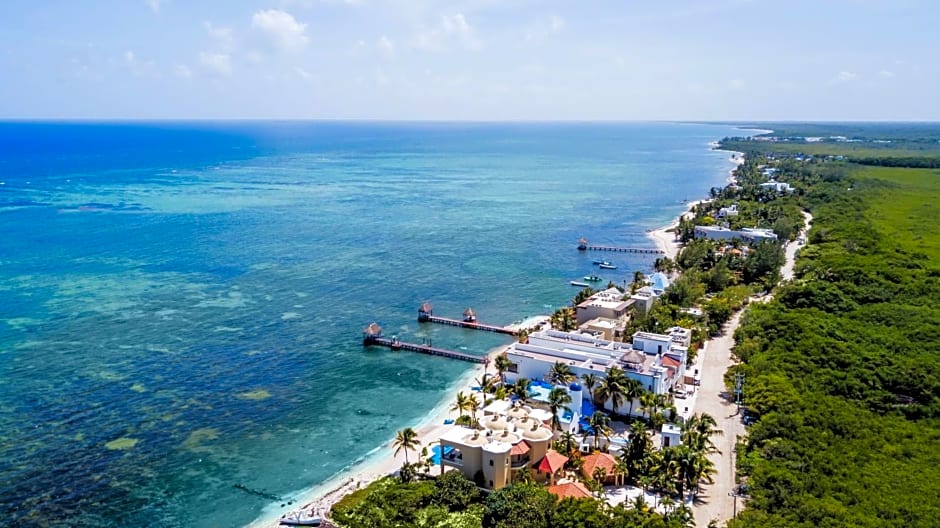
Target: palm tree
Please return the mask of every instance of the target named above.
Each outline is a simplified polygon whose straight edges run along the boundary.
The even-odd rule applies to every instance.
[[[469,402],[467,396],[461,391],[456,394],[455,403],[451,406],[450,411],[457,411],[458,417],[462,415],[465,410],[467,410]]]
[[[528,329],[520,329],[517,334],[517,341],[520,343],[524,344],[528,343],[529,331]]]
[[[626,378],[623,388],[624,397],[629,401],[630,407],[629,413],[632,420],[634,403],[636,399],[640,397],[644,394],[645,390],[641,382],[633,378]]]
[[[631,474],[641,474],[646,471],[652,450],[652,439],[645,423],[641,421],[635,421],[631,426],[631,431],[629,435],[629,445],[628,449],[624,455],[631,468]]]
[[[593,374],[589,373],[587,374],[583,374],[581,378],[583,382],[584,387],[587,388],[593,402],[595,400],[594,389],[597,385],[599,380],[597,376]]]
[[[528,397],[529,386],[530,382],[527,378],[518,378],[513,386],[512,385],[511,391],[512,395],[516,396],[520,401],[525,402],[527,401]]]
[[[550,321],[553,328],[563,331],[570,331],[577,328],[577,320],[574,308],[568,307],[563,307],[552,314]]]
[[[504,353],[497,356],[495,360],[495,367],[498,373],[501,382],[505,384],[505,372],[512,368],[513,363],[512,362],[505,353]]]
[[[576,443],[576,439],[574,434],[570,431],[562,432],[559,438],[559,442],[563,447],[564,454],[569,457],[575,449]]]
[[[400,451],[404,450],[405,456],[405,464],[408,464],[408,450],[416,450],[420,443],[417,432],[409,427],[397,432],[393,445],[396,448],[394,452],[396,456]]]
[[[576,377],[567,364],[556,361],[549,371],[548,377],[550,382],[556,385],[566,385],[575,379]]]
[[[471,393],[467,397],[466,405],[466,409],[470,411],[471,415],[472,421],[475,427],[477,426],[477,421],[476,416],[479,404],[479,400],[477,399],[476,395]]]
[[[484,371],[480,378],[475,379],[475,381],[478,385],[483,393],[489,393],[493,392],[494,388],[494,378]]]
[[[634,273],[633,280],[630,286],[630,290],[631,294],[635,293],[644,285],[646,277],[641,271],[635,271]]]
[[[641,412],[646,415],[647,419],[651,417],[656,403],[654,394],[650,392],[644,392],[639,398]]]
[[[615,414],[619,408],[623,405],[624,399],[624,388],[626,377],[622,370],[615,366],[608,369],[606,377],[601,381],[597,391],[600,400],[605,404],[609,399],[612,403],[612,410]]]
[[[553,431],[560,429],[560,421],[558,417],[558,413],[560,409],[570,410],[567,404],[572,402],[572,399],[569,393],[563,388],[553,388],[548,395],[548,403],[550,411],[552,414],[552,419],[551,423]]]
[[[608,415],[601,411],[595,411],[589,418],[588,423],[594,433],[594,447],[597,451],[599,443],[599,437],[603,435],[605,438],[609,440],[609,436],[612,431],[609,425],[610,419]]]
[[[617,483],[621,485],[625,484],[626,480],[629,475],[629,465],[626,461],[621,458],[617,458],[615,466],[615,470],[617,478]]]

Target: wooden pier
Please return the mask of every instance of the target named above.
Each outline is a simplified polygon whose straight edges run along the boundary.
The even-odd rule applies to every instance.
[[[381,346],[389,348],[394,351],[405,350],[469,362],[480,364],[486,364],[487,360],[485,357],[477,356],[465,353],[438,348],[427,345],[404,342],[400,341],[396,338],[387,338],[380,335],[371,335],[367,333],[364,338],[363,343],[364,346]]]
[[[464,319],[460,320],[436,316],[433,315],[432,306],[427,301],[418,309],[418,322],[428,322],[471,329],[510,335],[514,336],[518,334],[518,330],[514,330],[509,328],[481,323],[476,322],[476,316],[472,309],[468,307],[464,314]]]
[[[664,251],[657,249],[630,247],[607,246],[597,245],[590,245],[587,239],[583,238],[579,238],[577,249],[580,251],[585,251],[589,250],[596,251],[623,252],[627,253],[650,254],[665,254]]]
[[[645,248],[627,247],[607,246],[587,245],[581,250],[579,246],[579,250],[583,251],[587,250],[596,251],[623,252],[629,253],[648,254],[665,254],[664,250]]]

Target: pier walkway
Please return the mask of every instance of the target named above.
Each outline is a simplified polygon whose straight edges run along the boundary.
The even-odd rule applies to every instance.
[[[663,250],[648,248],[625,247],[609,246],[586,245],[583,249],[579,246],[579,250],[584,251],[586,250],[597,251],[624,252],[629,253],[652,254],[665,254]]]
[[[460,352],[437,348],[432,346],[399,341],[397,338],[388,338],[380,336],[371,336],[367,335],[363,342],[364,346],[383,346],[395,350],[405,350],[469,362],[481,364],[486,364],[487,358]]]
[[[624,252],[628,253],[649,254],[665,254],[663,250],[648,248],[611,246],[597,245],[590,245],[587,239],[582,237],[579,240],[577,248],[580,251],[585,251],[589,250],[594,251]]]
[[[478,323],[476,320],[476,315],[470,307],[464,313],[464,319],[460,320],[436,316],[433,315],[432,306],[427,301],[418,309],[418,322],[428,322],[477,330],[497,333],[514,336],[519,334],[517,330],[500,326]]]
[[[423,318],[419,317],[419,322],[428,322],[446,325],[485,331],[510,335],[516,335],[518,331],[503,327],[468,321],[464,321],[436,316],[430,315]]]

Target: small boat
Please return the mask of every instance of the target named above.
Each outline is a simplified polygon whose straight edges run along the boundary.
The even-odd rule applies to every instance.
[[[583,288],[591,286],[588,283],[576,281],[569,281],[572,286],[582,287]]]
[[[584,276],[584,280],[588,282],[598,282],[602,280],[601,278],[595,275]]]
[[[317,527],[322,525],[322,517],[317,513],[300,511],[293,514],[282,517],[279,521],[279,525],[284,526],[292,526]]]
[[[594,265],[607,264],[609,264],[609,262],[604,260],[594,260],[592,261]]]
[[[609,263],[610,262],[606,262],[599,265],[599,267],[603,269],[617,269],[617,266],[614,265]]]

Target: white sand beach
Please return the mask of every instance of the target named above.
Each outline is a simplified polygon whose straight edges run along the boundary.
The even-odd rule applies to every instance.
[[[331,507],[343,497],[383,477],[394,474],[398,471],[405,461],[404,451],[395,456],[391,438],[379,447],[374,456],[334,476],[329,480],[302,493],[297,501],[302,507],[279,507],[273,505],[265,509],[261,516],[249,525],[249,528],[272,528],[278,526],[278,520],[285,515],[292,515],[298,512],[317,512],[327,518]],[[470,392],[469,388],[476,385],[475,380],[482,375],[487,366],[479,364],[456,381],[442,400],[427,417],[414,427],[418,435],[422,447],[427,447],[429,452],[442,436],[452,426],[443,424],[445,419],[454,418],[453,412],[449,410],[455,393],[459,391]],[[547,316],[535,316],[509,326],[527,328],[547,320]],[[489,361],[488,365],[492,365],[496,356],[504,352],[507,346],[502,346],[491,349],[487,355]],[[408,461],[414,462],[420,459],[420,448],[415,452],[409,452]],[[432,468],[430,473],[434,474],[439,468]]]

